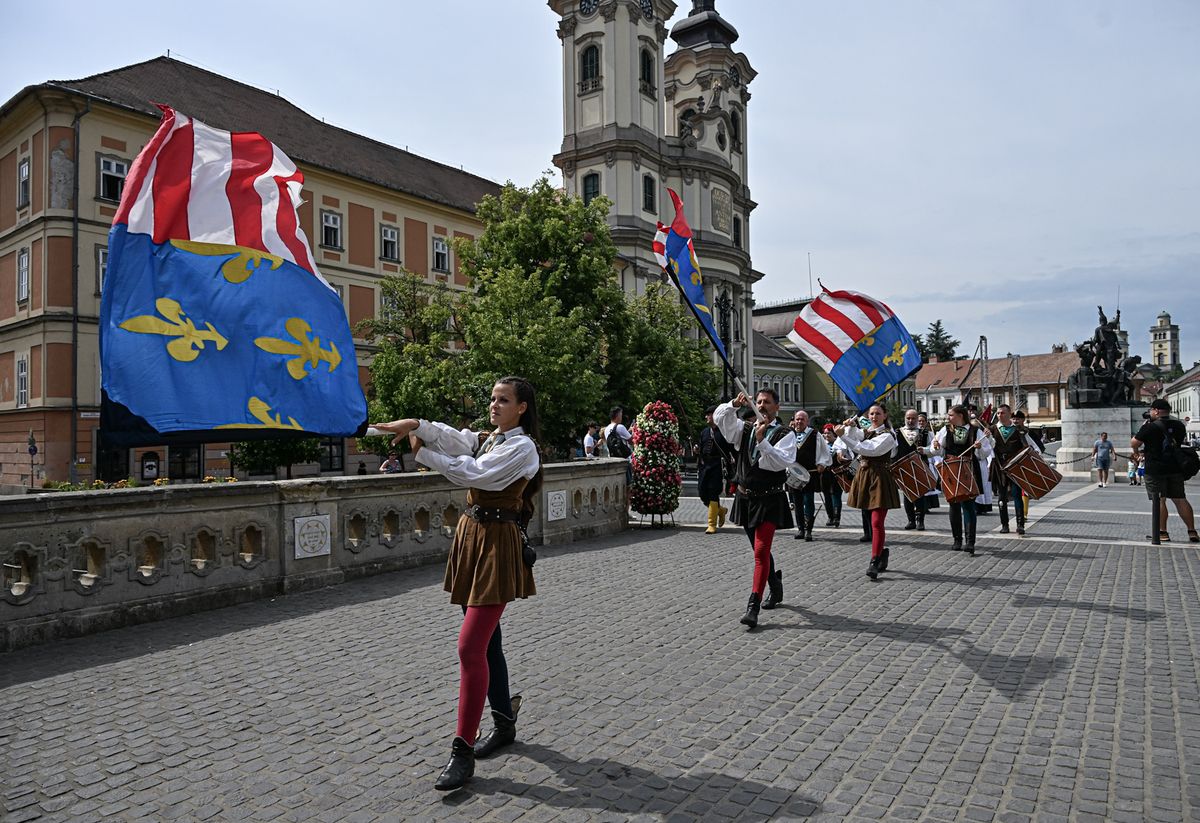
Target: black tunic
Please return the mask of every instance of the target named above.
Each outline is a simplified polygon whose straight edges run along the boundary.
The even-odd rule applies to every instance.
[[[730,518],[737,525],[754,528],[764,522],[773,522],[778,529],[789,529],[795,526],[785,489],[787,471],[768,471],[761,469],[751,457],[754,425],[746,422],[739,441],[735,474],[737,489]],[[780,425],[767,437],[773,446],[790,432],[787,427]]]
[[[713,502],[719,502],[724,484],[723,465],[731,448],[718,430],[708,425],[700,433],[700,443],[698,461],[698,495],[706,506]]]

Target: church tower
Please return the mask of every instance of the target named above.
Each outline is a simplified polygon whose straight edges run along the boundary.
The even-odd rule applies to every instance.
[[[614,203],[608,219],[618,251],[617,266],[623,289],[635,295],[663,276],[650,248],[659,219],[668,224],[674,215],[666,189],[674,189],[682,199],[702,269],[708,302],[735,369],[749,385],[752,372],[751,330],[752,286],[762,275],[753,271],[749,253],[749,216],[755,205],[746,186],[746,107],[750,97],[748,85],[756,74],[745,56],[732,50],[738,32],[716,12],[714,0],[694,0],[690,14],[670,31],[678,48],[666,58],[667,22],[676,10],[673,0],[549,0],[549,5],[560,18],[558,32],[563,48],[563,142],[553,161],[562,172],[565,191],[588,200],[602,194]]]
[[[1179,326],[1171,323],[1171,315],[1164,310],[1156,317],[1156,325],[1150,328],[1151,358],[1151,364],[1157,368],[1167,372],[1176,371],[1180,366],[1180,349]]]

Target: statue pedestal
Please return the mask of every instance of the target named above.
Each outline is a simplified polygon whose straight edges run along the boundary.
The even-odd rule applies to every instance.
[[[1129,440],[1141,427],[1144,422],[1142,416],[1145,406],[1128,407],[1068,408],[1062,412],[1062,444],[1057,453],[1057,469],[1066,480],[1085,481],[1095,481],[1098,475],[1090,458],[1094,442],[1099,438],[1101,432],[1107,432],[1110,441],[1114,442],[1114,451],[1123,454],[1130,454]],[[1124,475],[1128,468],[1128,461],[1124,458],[1114,455],[1110,469],[1110,481],[1118,474]]]

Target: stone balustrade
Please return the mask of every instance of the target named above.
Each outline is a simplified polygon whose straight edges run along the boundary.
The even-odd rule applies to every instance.
[[[455,525],[466,506],[466,491],[435,473],[422,473],[170,486],[88,492],[46,493],[0,500],[0,652],[65,637],[342,582],[346,579],[440,561],[447,555]],[[619,531],[627,527],[625,461],[607,459],[545,465],[543,490],[528,532],[533,545],[552,545]]]

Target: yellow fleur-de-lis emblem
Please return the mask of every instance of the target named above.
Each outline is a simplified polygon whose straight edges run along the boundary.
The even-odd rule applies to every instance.
[[[244,282],[263,267],[265,260],[271,270],[278,269],[283,263],[283,258],[257,249],[232,245],[180,240],[171,240],[171,245],[184,251],[205,256],[229,256],[228,260],[220,266],[222,274],[229,283],[238,284]]]
[[[198,330],[192,320],[187,317],[180,304],[175,300],[166,297],[155,300],[155,307],[164,319],[150,315],[142,315],[131,318],[120,324],[120,328],[134,333],[153,334],[177,338],[167,343],[166,350],[172,358],[182,362],[189,362],[197,358],[200,350],[204,349],[206,341],[213,342],[218,350],[223,350],[228,342],[210,323],[205,322],[206,330]]]
[[[860,373],[861,381],[856,389],[857,394],[875,390],[875,385],[873,381],[878,373],[879,369],[873,369],[869,371],[865,368],[861,368]]]
[[[883,358],[882,363],[886,365],[893,364],[898,366],[903,363],[904,355],[908,350],[908,346],[903,344],[899,341],[895,341],[891,354]]]
[[[286,424],[282,422],[282,414],[278,413],[272,415],[270,406],[259,398],[252,396],[248,402],[247,408],[250,415],[262,422],[255,424],[245,423],[217,425],[216,429],[253,429],[264,428],[298,430],[302,431],[303,427],[293,418],[289,416]]]
[[[303,379],[322,362],[327,362],[329,372],[334,371],[342,360],[335,344],[331,340],[328,351],[321,348],[320,337],[310,338],[311,326],[301,318],[289,318],[285,324],[286,330],[297,342],[267,337],[256,338],[254,342],[260,349],[275,354],[289,355],[294,358],[287,363],[288,373],[296,380]]]

